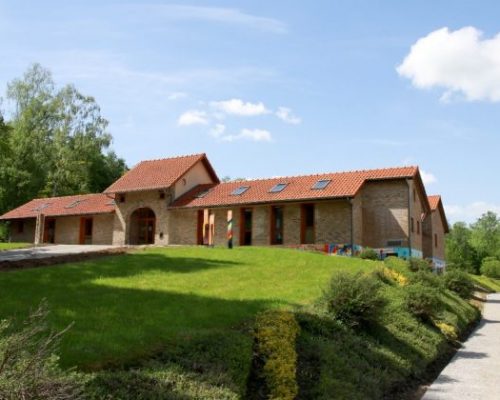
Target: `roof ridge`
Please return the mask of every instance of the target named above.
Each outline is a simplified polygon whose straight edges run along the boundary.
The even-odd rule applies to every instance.
[[[141,160],[136,166],[143,163],[154,162],[169,160],[179,159],[182,158],[197,157],[201,158],[207,154],[205,153],[193,153],[195,154],[179,155],[181,156],[166,157],[154,159],[145,160]]]
[[[240,183],[249,182],[271,180],[282,179],[299,178],[319,176],[328,175],[349,174],[360,173],[365,173],[377,171],[387,171],[397,169],[407,169],[411,168],[415,169],[420,168],[416,165],[410,165],[408,166],[393,167],[379,168],[370,169],[354,170],[348,170],[333,172],[314,173],[310,174],[298,175],[292,175],[280,176],[264,178],[250,178],[243,180],[239,180],[224,182],[219,183],[221,184]]]

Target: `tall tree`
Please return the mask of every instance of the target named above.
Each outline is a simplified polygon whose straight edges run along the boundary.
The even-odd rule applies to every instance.
[[[33,64],[21,78],[8,83],[7,98],[14,104],[14,114],[9,122],[10,130],[6,136],[9,149],[8,154],[3,152],[0,167],[5,172],[2,181],[6,187],[0,195],[0,211],[19,205],[35,197],[44,196],[54,196],[101,191],[122,175],[126,168],[125,162],[114,153],[108,151],[112,138],[106,130],[108,123],[101,115],[100,108],[93,97],[82,95],[72,84],[57,89],[50,72],[38,64]]]
[[[480,259],[493,256],[500,256],[500,220],[495,212],[489,211],[482,215],[475,223],[471,225],[471,236],[470,243],[477,253]]]
[[[451,263],[460,268],[473,272],[478,272],[480,264],[480,260],[478,258],[477,253],[470,243],[472,233],[470,228],[463,222],[457,222],[452,227],[446,238],[446,258],[448,263]]]

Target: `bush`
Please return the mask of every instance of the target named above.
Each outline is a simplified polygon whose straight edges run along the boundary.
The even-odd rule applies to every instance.
[[[409,280],[411,284],[415,284],[419,283],[425,286],[435,288],[439,290],[443,290],[443,281],[442,277],[430,271],[420,270],[411,274]]]
[[[384,259],[384,262],[386,266],[399,272],[401,272],[409,270],[409,261],[402,258],[397,257],[393,256],[389,256]]]
[[[296,379],[297,355],[295,348],[296,337],[298,336],[300,327],[296,321],[293,313],[285,311],[274,311],[270,310],[262,313],[257,316],[255,331],[255,335],[257,350],[257,355],[263,364],[261,373],[269,392],[268,399],[294,400],[298,393],[298,387]]]
[[[58,400],[82,398],[82,386],[77,375],[72,371],[63,371],[58,366],[58,358],[55,354],[57,350],[61,337],[69,327],[58,333],[49,332],[46,325],[46,321],[48,313],[45,302],[42,302],[38,308],[24,321],[22,329],[17,331],[12,329],[11,323],[5,320],[0,322],[0,399],[5,400],[23,399],[27,400],[36,399],[54,399]]]
[[[426,271],[428,272],[432,270],[432,268],[429,262],[423,259],[414,257],[409,258],[409,267],[412,272],[416,272],[421,270]]]
[[[494,257],[488,257],[483,259],[480,270],[482,274],[486,276],[491,278],[500,279],[500,260]]]
[[[374,260],[378,260],[379,259],[379,255],[378,254],[374,249],[370,248],[366,247],[368,248],[364,248],[359,254],[359,258],[364,259]]]
[[[426,320],[430,319],[433,317],[439,312],[441,303],[440,302],[439,293],[438,289],[419,283],[406,286],[405,293],[405,300],[408,310],[417,317]]]
[[[377,318],[380,310],[384,303],[380,293],[380,281],[373,275],[369,275],[361,273],[353,274],[342,271],[333,275],[328,288],[324,293],[323,297],[328,313],[335,319],[348,326],[354,327],[371,321]]]
[[[376,268],[375,273],[381,281],[385,282],[383,283],[391,284],[395,283],[400,286],[406,286],[408,283],[408,278],[401,273],[393,269],[383,266]]]
[[[466,272],[456,269],[446,271],[443,277],[445,286],[448,289],[458,294],[461,298],[467,299],[471,297],[474,291],[474,284],[473,282]]]

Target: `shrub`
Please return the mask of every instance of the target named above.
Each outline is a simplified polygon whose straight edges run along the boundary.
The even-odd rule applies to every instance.
[[[488,277],[493,278],[500,279],[500,260],[494,257],[488,257],[483,259],[480,270],[482,274]]]
[[[269,399],[293,400],[298,395],[298,386],[296,380],[297,354],[295,348],[295,342],[299,332],[299,326],[296,321],[293,313],[285,311],[274,311],[270,310],[262,313],[257,316],[255,331],[255,335],[257,348],[257,354],[263,363],[262,372],[262,376],[269,391]]]
[[[419,283],[425,286],[435,288],[439,290],[443,290],[443,281],[442,277],[430,271],[427,271],[422,269],[412,274],[409,279],[410,283],[414,284]]]
[[[407,308],[411,313],[420,318],[425,320],[430,319],[438,313],[440,306],[439,291],[435,288],[427,286],[421,283],[416,283],[407,286],[405,290],[405,300]]]
[[[82,398],[82,386],[76,373],[72,371],[63,371],[58,366],[58,358],[55,354],[57,350],[61,337],[69,327],[62,331],[56,333],[48,331],[46,321],[48,313],[46,303],[42,302],[38,308],[24,321],[22,329],[13,331],[10,321],[1,321],[0,326],[0,399],[5,400],[23,399],[27,400],[36,399],[54,399],[58,400]]]
[[[408,278],[401,273],[393,269],[384,266],[378,267],[375,271],[376,275],[384,282],[389,284],[394,283],[398,284],[400,286],[406,286],[408,283]]]
[[[380,293],[380,281],[373,275],[369,275],[361,273],[353,274],[342,271],[333,275],[328,288],[324,293],[323,297],[328,313],[334,318],[346,325],[353,327],[369,322],[377,318],[379,312],[384,303]]]
[[[425,260],[420,258],[412,257],[409,260],[409,267],[412,272],[420,271],[421,270],[426,271],[430,271],[433,269],[432,268],[428,261]]]
[[[386,266],[392,269],[396,270],[400,272],[409,270],[409,261],[402,258],[397,257],[393,256],[389,256],[384,259],[384,262]]]
[[[368,248],[364,248],[359,254],[359,257],[362,259],[377,260],[379,259],[379,255],[378,254],[374,249],[370,248],[366,247]]]
[[[443,277],[446,288],[458,294],[461,298],[467,299],[471,297],[474,291],[474,284],[473,282],[466,272],[456,269],[451,270],[446,272]]]
[[[458,333],[456,328],[452,325],[442,321],[439,321],[434,324],[448,340],[454,341],[458,339]]]

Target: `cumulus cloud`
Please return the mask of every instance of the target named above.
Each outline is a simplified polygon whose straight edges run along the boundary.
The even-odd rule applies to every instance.
[[[183,113],[178,119],[178,125],[181,126],[202,125],[206,125],[209,123],[206,111],[194,110],[190,110]]]
[[[447,216],[451,223],[452,222],[463,221],[469,223],[475,222],[482,215],[488,211],[492,211],[500,215],[500,204],[496,204],[490,203],[483,201],[478,201],[465,205],[444,205]]]
[[[292,124],[300,124],[301,122],[301,118],[293,114],[291,109],[286,107],[279,107],[275,114],[278,118],[287,123]]]
[[[484,39],[481,31],[473,27],[465,27],[454,32],[445,27],[432,32],[415,43],[402,63],[396,68],[399,75],[410,79],[416,88],[433,88],[438,87],[446,89],[440,100],[447,101],[458,96],[463,97],[469,101],[486,100],[494,102],[500,101],[500,33],[489,39]]]
[[[423,170],[420,170],[420,174],[422,178],[422,180],[425,185],[432,184],[438,181],[434,174],[431,173]]]
[[[272,142],[272,137],[270,132],[266,130],[262,129],[251,129],[243,128],[239,134],[235,135],[227,135],[222,137],[222,140],[226,141],[230,141],[241,140],[241,139],[259,142]]]
[[[265,106],[262,102],[254,103],[249,102],[245,102],[242,100],[233,98],[233,99],[221,101],[214,101],[210,102],[211,107],[219,111],[230,115],[247,116],[256,116],[271,113]]]

